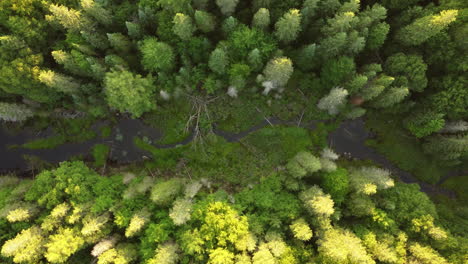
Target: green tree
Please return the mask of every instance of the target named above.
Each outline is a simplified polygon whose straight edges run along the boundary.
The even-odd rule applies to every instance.
[[[158,205],[162,206],[166,206],[170,205],[170,204],[182,190],[183,185],[181,181],[178,179],[172,179],[170,180],[161,182],[154,185],[151,191],[151,200]]]
[[[110,44],[117,52],[128,53],[129,53],[132,46],[132,44],[128,37],[124,35],[121,33],[106,33],[107,37]]]
[[[92,23],[82,15],[79,11],[72,9],[67,8],[66,6],[51,4],[49,7],[49,11],[52,13],[53,19],[59,22],[64,28],[68,30],[77,32],[91,28],[92,28]]]
[[[191,17],[181,13],[177,13],[174,17],[173,22],[173,32],[179,37],[183,40],[189,40],[192,36],[195,30],[196,30],[195,26]]]
[[[165,71],[169,71],[173,69],[175,65],[174,66],[175,55],[173,50],[171,46],[163,42],[156,41],[156,38],[145,38],[141,43],[139,47],[142,54],[142,60],[141,62],[145,70],[152,72]]]
[[[399,30],[396,37],[402,44],[407,45],[419,45],[423,43],[446,28],[448,27],[448,25],[455,21],[458,14],[458,10],[443,10],[437,15],[431,15],[416,19],[414,22]]]
[[[56,89],[58,91],[66,93],[71,94],[77,93],[80,87],[80,83],[78,81],[71,77],[49,70],[47,71],[41,71],[39,75],[39,80],[43,83],[49,87]]]
[[[275,25],[275,34],[278,39],[286,43],[293,41],[297,38],[301,29],[301,15],[299,10],[295,9],[291,9],[280,18]]]
[[[444,114],[437,113],[432,111],[421,111],[411,115],[404,120],[404,125],[415,137],[421,138],[429,135],[442,129],[445,125]]]
[[[426,74],[427,66],[424,62],[421,56],[415,55],[406,55],[403,53],[397,53],[389,57],[388,57],[385,63],[385,72],[392,76],[396,77],[394,85],[399,86],[404,86],[408,87],[411,91],[421,92],[425,89],[427,85],[427,81]]]
[[[280,58],[275,58],[269,61],[266,66],[264,70],[265,79],[272,82],[274,86],[285,86],[289,80],[293,72],[293,66],[292,62],[289,58],[283,57],[278,57]]]
[[[376,50],[380,48],[384,43],[387,38],[388,33],[390,29],[390,27],[387,23],[383,22],[370,26],[368,35],[366,39],[366,47],[370,50]]]
[[[382,93],[376,98],[372,101],[371,105],[378,108],[384,108],[392,106],[404,100],[409,94],[409,89],[406,87],[390,87],[392,88],[388,89]]]
[[[345,168],[340,168],[336,170],[331,172],[327,172],[323,173],[322,179],[322,183],[321,185],[326,192],[330,194],[336,204],[340,204],[344,202],[345,198],[349,191],[349,181],[348,172]]]
[[[159,245],[156,251],[156,253],[154,257],[150,259],[147,263],[150,264],[177,264],[180,258],[179,255],[179,251],[180,251],[179,247],[176,243],[172,242],[167,242]]]
[[[219,74],[223,74],[226,72],[229,61],[228,55],[226,53],[223,48],[217,48],[211,53],[208,64],[211,70]]]
[[[290,228],[293,233],[294,237],[300,240],[306,241],[311,239],[313,235],[313,233],[308,224],[304,219],[305,218],[301,218],[296,220],[290,225]]]
[[[28,107],[24,105],[19,104],[9,103],[0,102],[0,120],[2,120],[12,122],[20,122],[25,121],[30,118],[34,116],[34,111],[32,110]]]
[[[270,24],[270,13],[268,9],[264,8],[260,8],[254,15],[252,22],[252,26],[262,30],[267,30]]]
[[[151,76],[145,78],[140,75],[135,75],[128,71],[114,71],[106,74],[104,84],[105,92],[109,106],[118,110],[118,111],[131,113],[135,117],[139,117],[144,113],[155,109],[156,105],[153,98],[155,88]]]
[[[321,70],[320,78],[323,86],[328,87],[333,87],[337,86],[341,84],[354,74],[355,70],[355,64],[353,59],[349,57],[343,56],[333,60],[328,60],[323,66]]]
[[[216,22],[215,17],[211,14],[207,12],[196,10],[194,15],[197,26],[200,30],[206,33],[214,31],[216,27]]]
[[[216,0],[216,3],[219,8],[224,15],[230,15],[235,12],[236,7],[239,2],[239,0]]]
[[[337,115],[346,103],[346,98],[348,94],[347,90],[340,87],[336,87],[332,89],[331,89],[329,94],[321,99],[320,100],[317,105],[318,108],[322,110],[326,110],[331,115]]]
[[[112,14],[102,6],[98,3],[95,2],[95,0],[81,0],[80,4],[86,14],[92,17],[98,21],[100,23],[106,26],[108,26],[112,24]]]
[[[432,155],[438,159],[445,162],[447,164],[451,164],[455,165],[460,163],[462,158],[465,156],[468,151],[468,135],[452,136],[448,136],[436,135],[428,138],[428,141],[423,144],[423,148],[425,152]]]
[[[316,172],[321,169],[321,165],[320,160],[309,152],[302,151],[298,153],[295,157],[288,162],[286,166],[287,171],[295,178],[302,178],[307,175]]]

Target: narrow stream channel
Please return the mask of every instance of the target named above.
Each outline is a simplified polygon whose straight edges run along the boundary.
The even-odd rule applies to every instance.
[[[150,154],[136,147],[133,141],[134,136],[146,137],[153,142],[157,142],[163,136],[162,132],[146,125],[141,120],[121,119],[115,127],[111,136],[106,139],[98,138],[81,143],[67,143],[52,149],[46,149],[32,150],[21,148],[10,149],[9,145],[20,145],[35,139],[42,138],[51,132],[46,131],[38,134],[26,131],[12,135],[4,127],[0,127],[0,171],[28,170],[28,163],[24,160],[23,155],[34,155],[47,162],[56,163],[68,160],[76,155],[87,155],[95,144],[107,144],[112,146],[111,159],[124,163],[139,161]],[[408,183],[417,183],[421,186],[421,190],[429,194],[441,194],[454,198],[455,192],[445,189],[438,185],[432,185],[418,180],[411,174],[399,168],[373,149],[365,145],[365,141],[372,135],[366,130],[363,118],[343,122],[336,130],[329,134],[328,141],[331,148],[341,155],[358,159],[369,159],[389,170],[403,182]],[[275,125],[298,125],[294,122],[286,121],[275,118],[269,118],[245,131],[234,133],[223,131],[214,127],[214,133],[230,142],[238,141],[252,133],[266,126]],[[161,145],[154,144],[160,148],[171,148],[190,143],[193,138],[193,133],[181,142],[175,144]],[[313,130],[319,121],[313,121],[307,124],[302,124],[301,127]],[[452,172],[441,178],[445,180],[449,177],[456,177],[461,172]],[[92,126],[97,131],[102,123]]]

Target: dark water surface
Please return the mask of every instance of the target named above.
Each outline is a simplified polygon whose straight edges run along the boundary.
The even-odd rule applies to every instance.
[[[104,139],[98,138],[81,143],[67,143],[52,149],[29,150],[21,148],[11,149],[7,146],[14,145],[20,145],[35,139],[51,136],[51,131],[44,131],[36,134],[31,131],[24,131],[14,134],[8,132],[4,127],[0,127],[0,171],[19,170],[29,170],[28,165],[22,155],[34,155],[47,162],[54,163],[68,160],[76,155],[87,155],[95,144],[106,144],[111,146],[110,159],[124,163],[142,160],[151,154],[136,147],[132,139],[137,136],[144,137],[150,142],[156,142],[163,136],[162,132],[146,125],[141,120],[121,119],[114,128],[111,137]],[[408,183],[418,183],[424,192],[432,194],[442,194],[451,197],[455,197],[454,192],[438,186],[419,181],[411,174],[398,168],[383,156],[371,148],[365,145],[365,141],[372,136],[370,132],[366,130],[363,118],[343,122],[336,130],[329,134],[329,145],[338,153],[347,157],[372,160],[383,167],[389,170],[403,182]],[[282,120],[275,118],[269,118],[245,131],[234,133],[223,131],[214,127],[214,133],[225,138],[228,142],[235,142],[266,126],[279,125],[297,125],[296,122]],[[193,133],[180,143],[164,145],[152,144],[160,148],[171,148],[190,143],[194,137]],[[313,130],[319,121],[314,121],[306,124],[301,124],[301,127]],[[441,179],[458,176],[462,172],[452,172]],[[90,128],[96,130],[105,123],[99,123]]]

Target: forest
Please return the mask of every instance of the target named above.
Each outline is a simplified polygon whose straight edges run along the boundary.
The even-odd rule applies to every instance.
[[[152,264],[468,264],[468,2],[462,0],[28,0],[0,0],[0,263]]]

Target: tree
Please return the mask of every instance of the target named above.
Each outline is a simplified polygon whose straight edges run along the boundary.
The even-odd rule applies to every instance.
[[[72,9],[67,8],[66,6],[51,4],[49,7],[49,11],[53,14],[53,19],[59,22],[62,26],[68,30],[76,32],[87,29],[92,28],[91,22],[81,15],[79,11]]]
[[[179,199],[174,202],[173,208],[170,210],[169,216],[173,221],[176,226],[179,226],[184,224],[188,221],[190,220],[192,211],[192,201],[188,199]]]
[[[209,258],[207,264],[234,264],[234,254],[228,250],[223,248],[217,248],[215,249],[210,251]]]
[[[107,26],[111,25],[112,21],[112,14],[102,6],[98,3],[95,2],[95,0],[81,0],[80,4],[86,14],[92,17],[98,21],[100,23],[106,26]]]
[[[224,15],[230,15],[234,12],[239,0],[216,0],[216,3],[219,8]]]
[[[375,194],[378,190],[382,190],[390,188],[395,185],[394,180],[390,177],[391,173],[387,170],[375,167],[360,167],[362,168],[352,170],[349,176],[350,181],[350,185],[356,193],[361,193],[367,195],[371,195]]]
[[[262,56],[260,51],[258,50],[260,49],[255,48],[249,53],[248,58],[249,65],[251,69],[255,72],[260,71],[263,67],[264,64]]]
[[[300,152],[292,159],[287,163],[286,168],[291,175],[296,178],[302,178],[308,174],[314,173],[321,169],[321,164],[319,159],[308,152],[303,151]]]
[[[348,172],[345,168],[340,168],[334,171],[323,173],[322,179],[322,183],[321,185],[326,192],[330,194],[336,204],[341,204],[344,200],[349,191],[349,181]]]
[[[134,39],[139,39],[142,35],[142,29],[140,24],[138,23],[126,21],[125,23],[127,30],[129,36]]]
[[[155,109],[156,105],[152,97],[155,89],[151,75],[145,78],[140,75],[135,75],[128,71],[114,71],[105,74],[104,86],[105,92],[109,106],[118,110],[118,111],[131,113],[135,117],[139,117],[144,113]]]
[[[320,79],[324,87],[334,87],[339,85],[343,82],[347,80],[355,71],[356,66],[352,58],[346,56],[342,56],[337,59],[331,60],[326,61],[321,70]]]
[[[171,241],[170,241],[163,244],[160,244],[157,249],[154,257],[150,259],[147,263],[150,264],[177,264],[180,258],[179,255],[179,246],[175,243]]]
[[[384,43],[387,38],[388,33],[390,29],[390,27],[387,23],[383,22],[380,22],[370,27],[368,36],[366,39],[366,47],[370,50],[376,50],[380,48]]]
[[[193,33],[196,29],[193,23],[193,21],[191,17],[181,13],[177,13],[174,17],[173,22],[173,32],[183,40],[188,40],[192,37]]]
[[[41,71],[39,75],[39,80],[46,85],[50,87],[58,90],[58,91],[70,94],[73,94],[78,92],[80,85],[74,78],[66,76],[62,74],[54,72],[54,71],[49,70],[47,71]]]
[[[208,62],[210,69],[214,72],[219,74],[223,74],[226,72],[229,62],[228,57],[226,53],[223,48],[216,48],[211,54]]]
[[[150,199],[156,204],[162,206],[168,206],[176,197],[182,190],[183,184],[182,186],[182,182],[178,179],[171,179],[171,180],[160,182],[155,184],[152,189],[151,191],[151,195]]]
[[[276,263],[276,259],[275,258],[270,251],[266,245],[263,245],[259,247],[258,251],[253,254],[252,263],[253,264],[274,264]]]
[[[157,41],[156,38],[145,38],[141,43],[139,48],[142,54],[142,64],[145,70],[152,72],[165,71],[171,71],[174,67],[174,63],[175,57],[174,52],[172,47],[166,43]]]
[[[270,13],[268,9],[264,8],[260,8],[254,15],[252,22],[252,26],[257,28],[261,30],[267,30],[270,24]]]
[[[396,77],[394,85],[399,86],[404,86],[408,87],[411,91],[421,92],[425,89],[427,85],[427,81],[426,74],[427,66],[424,62],[421,56],[415,55],[406,55],[403,53],[397,53],[389,57],[388,57],[385,63],[385,72],[392,76]]]
[[[313,233],[306,221],[305,222],[304,218],[302,218],[295,220],[290,226],[290,228],[293,233],[294,237],[300,240],[305,241],[310,240],[312,237]]]
[[[443,10],[437,15],[431,15],[416,19],[414,22],[399,30],[396,37],[402,44],[410,46],[411,45],[419,45],[423,43],[444,29],[450,24],[455,21],[458,14],[458,10]]]
[[[437,113],[432,111],[421,111],[411,115],[404,120],[404,125],[415,137],[421,138],[429,135],[442,129],[445,125],[444,114]]]
[[[101,255],[103,253],[115,247],[119,239],[119,236],[117,235],[113,235],[103,239],[92,248],[91,254],[92,256],[97,257]]]
[[[106,251],[98,257],[98,259],[97,264],[111,264],[115,263],[128,264],[132,263],[137,259],[138,255],[137,248],[135,245],[128,243],[121,243],[116,246],[116,247]]]
[[[428,246],[424,246],[416,242],[413,242],[409,247],[409,251],[411,252],[411,256],[410,259],[411,259],[417,263],[430,264],[446,264],[450,263],[448,262],[435,251],[435,250]]]
[[[49,262],[54,263],[62,263],[66,262],[69,257],[76,252],[83,246],[85,242],[78,231],[76,229],[66,228],[60,228],[56,234],[49,237],[49,241],[45,246],[47,250],[44,255]]]
[[[317,105],[318,108],[322,110],[327,110],[330,115],[337,115],[346,102],[346,98],[348,94],[347,90],[341,87],[336,87],[332,89],[331,89],[330,93],[326,96],[321,99],[320,100]]]
[[[129,53],[130,50],[132,46],[132,44],[128,37],[124,35],[121,33],[106,33],[107,37],[112,48],[113,47],[117,52],[128,53]]]
[[[375,261],[367,254],[366,250],[362,244],[361,240],[348,230],[338,229],[334,229],[325,230],[323,234],[317,242],[319,255],[324,264],[351,264],[355,263],[370,264],[375,264]]]
[[[216,24],[215,17],[211,14],[207,12],[196,10],[194,15],[197,26],[200,30],[206,33],[211,32],[215,30]]]
[[[428,138],[428,141],[423,144],[423,150],[427,153],[432,155],[438,159],[445,162],[447,164],[451,164],[455,165],[461,163],[460,159],[468,152],[468,135],[452,136],[448,136],[436,135]]]
[[[299,10],[295,9],[291,9],[288,13],[284,14],[278,21],[275,25],[275,34],[278,39],[286,43],[293,41],[297,38],[299,33],[301,29],[301,15]]]
[[[133,216],[130,221],[130,223],[125,232],[125,236],[128,237],[132,237],[139,233],[145,226],[150,220],[150,214],[146,209],[142,209],[144,210],[141,210],[135,214]]]
[[[44,250],[43,243],[44,245],[45,239],[44,234],[40,228],[36,226],[31,227],[23,230],[12,239],[5,242],[2,247],[1,254],[6,257],[13,257],[13,261],[16,263],[38,263],[42,257]]]
[[[293,72],[293,66],[292,62],[289,58],[283,57],[278,57],[280,58],[275,58],[269,61],[264,70],[265,79],[272,82],[275,87],[282,86],[286,85]]]
[[[315,58],[316,54],[316,49],[317,47],[315,43],[313,43],[303,47],[299,52],[298,58],[296,59],[298,67],[303,70],[307,71],[312,69],[314,66],[313,59]]]
[[[304,203],[307,210],[312,214],[316,216],[322,216],[327,217],[331,216],[334,212],[334,203],[329,194],[325,194],[321,188],[315,185],[305,191],[301,192],[299,196]]]
[[[375,99],[372,101],[371,105],[378,108],[384,108],[392,106],[404,100],[409,94],[409,89],[406,87],[390,87],[392,88],[388,89],[382,93]]]
[[[28,107],[24,105],[18,104],[0,102],[0,120],[8,121],[13,122],[20,122],[25,121],[30,118],[34,116],[34,111],[32,110]]]

